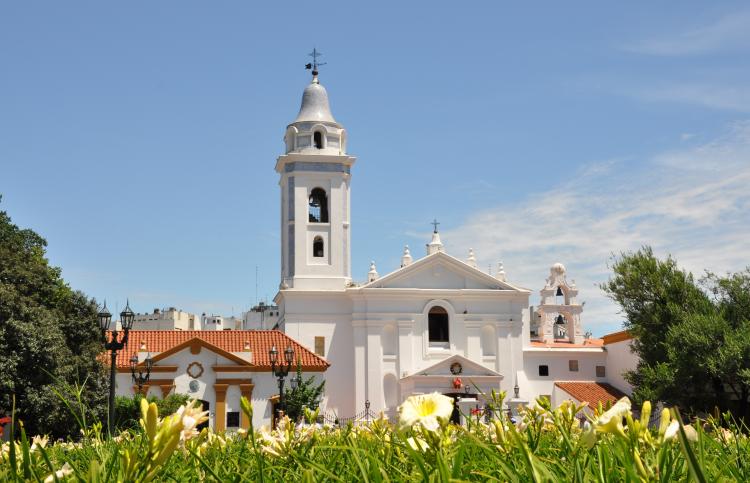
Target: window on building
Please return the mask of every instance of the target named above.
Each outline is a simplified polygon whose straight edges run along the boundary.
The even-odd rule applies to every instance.
[[[323,149],[323,137],[321,132],[319,131],[315,131],[314,134],[314,144],[316,149]]]
[[[240,425],[240,413],[237,411],[233,411],[231,412],[227,412],[227,418],[226,427],[229,428],[238,428]]]
[[[321,336],[315,336],[314,341],[314,353],[322,357],[325,357],[325,337]]]
[[[569,360],[569,371],[572,372],[578,372],[579,368],[578,360]]]
[[[549,369],[548,365],[539,365],[538,370],[539,376],[549,376]]]
[[[606,368],[605,366],[597,365],[596,368],[596,377],[606,377]]]
[[[326,192],[321,188],[314,188],[311,192],[309,198],[309,222],[314,223],[328,223],[328,205]]]
[[[432,308],[431,308],[428,314],[428,338],[430,346],[449,348],[449,317],[447,311],[442,307],[437,306]]]
[[[313,244],[313,256],[319,258],[325,257],[324,256],[324,243],[322,237],[318,236],[317,235],[314,239]]]

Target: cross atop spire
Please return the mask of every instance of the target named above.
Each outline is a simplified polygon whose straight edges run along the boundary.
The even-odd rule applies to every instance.
[[[435,219],[430,223],[434,226],[434,230],[433,233],[438,233],[438,229],[437,227],[440,223]]]
[[[315,47],[312,52],[307,55],[313,57],[313,62],[306,64],[305,69],[311,69],[313,77],[318,76],[318,67],[328,63],[322,62],[324,63],[318,62],[318,57],[324,55],[318,51]]]

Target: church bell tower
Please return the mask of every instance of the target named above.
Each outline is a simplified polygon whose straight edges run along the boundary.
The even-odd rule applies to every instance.
[[[281,289],[324,290],[344,289],[351,280],[350,253],[350,172],[356,158],[346,154],[346,131],[334,118],[330,110],[327,92],[318,79],[317,51],[313,63],[307,66],[312,69],[312,82],[304,89],[300,110],[295,120],[287,126],[285,137],[286,153],[278,157],[275,169],[280,174],[281,202]]]

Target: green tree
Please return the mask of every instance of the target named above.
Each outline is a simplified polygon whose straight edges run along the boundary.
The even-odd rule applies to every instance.
[[[285,393],[286,413],[292,421],[298,421],[304,414],[304,406],[313,411],[318,409],[324,390],[325,384],[324,380],[317,384],[314,376],[304,379],[302,375],[302,370],[301,363],[298,359],[295,378],[297,383],[295,388],[286,388]]]
[[[634,397],[639,403],[646,399],[677,405],[693,411],[711,411],[715,406],[723,410],[733,410],[743,417],[748,417],[748,391],[750,379],[750,324],[747,319],[750,308],[750,270],[722,277],[710,274],[698,284],[689,272],[679,269],[674,259],[659,260],[648,246],[636,252],[623,254],[615,259],[612,267],[614,274],[601,288],[621,307],[626,318],[625,326],[635,337],[633,346],[639,360],[636,370],[627,374],[626,378],[634,387]]]
[[[34,231],[15,226],[5,211],[0,211],[0,355],[0,415],[10,413],[14,395],[16,400],[17,414],[30,434],[45,433],[60,437],[77,434],[78,430],[73,418],[52,388],[65,393],[68,387],[78,382],[85,385],[84,395],[89,407],[89,419],[100,419],[106,411],[107,382],[105,373],[96,356],[102,351],[97,320],[97,305],[81,292],[72,290],[61,277],[61,269],[50,266],[45,256],[46,241]]]

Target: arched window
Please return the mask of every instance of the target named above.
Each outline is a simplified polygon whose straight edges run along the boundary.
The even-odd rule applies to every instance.
[[[322,238],[323,237],[317,236],[314,238],[313,245],[313,256],[319,258],[324,257],[324,242]]]
[[[317,149],[323,149],[323,137],[321,132],[319,131],[315,131],[314,134],[314,144]]]
[[[428,314],[428,330],[429,346],[449,348],[449,316],[446,310],[440,306],[436,306],[431,308]]]
[[[309,222],[314,223],[328,223],[328,205],[326,192],[321,188],[314,188],[311,192],[309,198]]]

